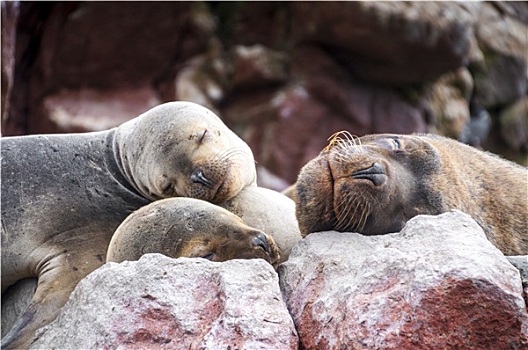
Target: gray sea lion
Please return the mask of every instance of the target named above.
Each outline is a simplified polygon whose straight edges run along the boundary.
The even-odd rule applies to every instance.
[[[248,226],[239,217],[223,208],[201,200],[189,198],[171,198],[157,201],[139,209],[127,217],[117,229],[110,242],[106,258],[106,262],[117,262],[138,260],[142,255],[149,253],[160,253],[172,258],[185,257],[200,257],[214,261],[224,261],[232,259],[241,259],[262,258],[277,268],[279,256],[279,252],[273,239],[263,232]]]
[[[295,214],[295,203],[289,198],[278,192],[269,189],[252,186],[245,188],[233,198],[219,204],[221,206],[239,216],[244,222],[252,227],[263,231],[272,236],[279,248],[281,257],[280,264],[288,259],[291,249],[298,241],[302,239]]]
[[[1,138],[2,167],[1,171],[2,237],[2,293],[11,285],[23,278],[38,277],[38,286],[30,305],[8,334],[2,340],[2,347],[27,348],[33,339],[35,330],[51,322],[56,316],[79,280],[104,263],[107,247],[116,228],[133,211],[157,199],[184,196],[215,202],[224,201],[234,196],[244,187],[255,185],[256,170],[252,153],[247,144],[230,131],[217,116],[207,109],[193,103],[173,102],[163,104],[116,128],[107,131],[82,134],[45,135]]]
[[[344,131],[334,136],[327,147],[314,159],[306,164],[300,172],[294,195],[297,216],[303,237],[312,232],[331,230],[351,231],[369,235],[374,235],[400,231],[408,219],[420,214],[440,214],[452,209],[464,211],[479,223],[490,241],[506,255],[528,255],[528,170],[524,167],[448,138],[434,135],[369,135],[356,139]]]

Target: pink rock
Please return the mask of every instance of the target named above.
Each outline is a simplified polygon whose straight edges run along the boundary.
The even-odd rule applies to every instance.
[[[42,29],[42,37],[37,62],[42,78],[43,88],[57,87],[99,87],[110,88],[127,86],[163,80],[172,69],[175,59],[182,61],[203,50],[208,39],[212,33],[212,20],[205,19],[198,11],[199,6],[193,7],[191,3],[177,2],[132,3],[127,6],[118,3],[106,2],[86,2],[84,3],[55,3],[50,10],[48,19]]]
[[[234,88],[252,88],[272,85],[286,81],[288,76],[286,66],[288,55],[282,52],[271,50],[261,45],[254,45],[252,46],[239,46],[235,47],[233,55],[233,71],[234,69],[233,80]]]
[[[229,349],[298,349],[298,339],[292,320],[283,301],[278,284],[278,276],[271,266],[263,260],[233,260],[223,263],[216,263],[201,259],[171,259],[159,254],[144,255],[138,262],[110,263],[95,271],[79,283],[58,318],[48,326],[41,329],[37,341],[32,344],[32,348],[89,349]]]
[[[41,118],[34,121],[33,129],[42,132],[81,132],[105,130],[119,125],[141,114],[151,108],[161,103],[152,89],[146,86],[141,88],[133,89],[126,88],[110,90],[98,90],[86,89],[71,91],[64,90],[57,94],[49,96],[45,99]]]
[[[400,233],[368,237],[353,233],[328,232],[311,234],[293,249],[288,261],[280,266],[281,289],[298,330],[303,349],[443,349],[447,348],[482,349],[526,349],[528,345],[528,315],[522,295],[522,287],[519,273],[486,238],[481,228],[466,214],[455,211],[437,216],[422,216],[411,219]]]
[[[392,84],[402,84],[422,82],[468,63],[472,26],[476,21],[479,4],[402,2],[334,2],[314,3],[298,2],[292,5],[293,21],[292,25],[294,40],[298,42],[315,42],[323,46],[358,76],[369,81]]]

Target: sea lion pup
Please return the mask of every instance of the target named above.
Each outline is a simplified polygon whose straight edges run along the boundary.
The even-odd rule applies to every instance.
[[[400,135],[382,134],[353,138],[348,132],[340,132],[331,139],[329,145],[314,159],[306,164],[300,172],[296,186],[295,200],[297,217],[303,236],[319,231],[334,230],[374,235],[400,231],[409,219],[420,214],[438,214],[454,209],[464,211],[479,223],[490,241],[506,255],[528,255],[528,170],[524,167],[448,138],[434,135]]]
[[[38,277],[38,287],[28,308],[2,341],[2,347],[28,348],[36,330],[55,318],[79,280],[103,264],[109,242],[116,228],[131,212],[157,199],[184,196],[215,202],[224,201],[234,196],[244,187],[255,185],[256,171],[252,153],[247,144],[230,131],[221,120],[208,109],[189,102],[171,102],[155,107],[136,118],[108,131],[81,134],[41,135],[1,138],[2,167],[1,171],[2,295],[6,288],[23,278]]]
[[[295,203],[289,198],[276,191],[260,187],[252,186],[245,188],[233,198],[219,204],[221,206],[240,217],[245,223],[270,235],[275,241],[279,248],[281,258],[279,262],[282,263],[288,259],[291,249],[298,241],[302,239],[295,214]]]
[[[117,229],[110,242],[106,258],[106,262],[117,262],[138,260],[142,255],[149,253],[160,253],[172,258],[185,257],[200,257],[213,261],[224,261],[232,259],[243,259],[262,258],[277,268],[279,256],[278,249],[273,239],[263,232],[248,226],[239,217],[225,209],[205,201],[189,198],[171,198],[154,202],[136,211],[127,217]]]

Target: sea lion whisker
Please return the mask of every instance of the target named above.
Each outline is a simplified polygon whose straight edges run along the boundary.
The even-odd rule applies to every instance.
[[[349,152],[350,142],[347,140],[339,139],[338,143],[337,141],[337,146],[339,150],[346,154],[347,153]]]
[[[323,149],[323,151],[327,151],[331,149],[341,138],[338,136],[342,133],[346,131],[338,131],[330,136],[327,140],[329,142],[327,146]]]
[[[339,153],[338,153],[335,158],[336,160],[340,162],[345,163],[349,162],[349,158],[348,158],[343,155]]]
[[[232,149],[222,152],[219,156],[215,157],[216,162],[217,161],[234,161],[235,159],[239,161],[242,161],[246,162],[247,160],[247,153],[241,148],[232,148]]]
[[[349,140],[353,140],[354,138],[354,137],[351,133],[347,131],[343,131],[342,133],[348,141]]]
[[[350,214],[352,207],[351,202],[355,201],[356,200],[352,198],[348,198],[346,202],[346,206],[345,206],[344,210],[340,211],[339,219],[336,225],[336,228],[340,229],[344,229],[347,225],[345,225]]]
[[[356,232],[361,233],[362,230],[366,221],[366,216],[367,212],[365,209],[364,205],[365,203],[364,198],[358,198],[355,209],[354,214],[352,217],[357,217],[359,214],[359,220],[356,220],[353,225]]]
[[[229,159],[232,155],[242,151],[238,148],[231,148],[229,149],[220,151],[220,152],[215,155],[213,159],[218,161],[219,160],[224,160]]]
[[[342,201],[337,205],[336,210],[338,210],[342,208],[342,207],[346,207],[346,206],[348,202],[348,200],[344,201]]]
[[[329,151],[334,145],[336,141],[334,137],[333,139],[332,135],[328,140],[329,142],[327,146],[322,150],[324,151]]]
[[[359,212],[359,220],[354,220],[353,224],[351,221],[351,225],[354,229],[354,231],[359,232],[363,215],[364,213],[361,200],[360,201],[359,197],[355,203],[354,215],[350,217],[352,222],[352,219],[357,217]]]
[[[362,233],[361,232],[365,226],[369,211],[370,211],[370,205],[367,201],[366,206],[366,208],[362,207],[362,213],[360,219],[358,223],[357,228],[358,233]]]

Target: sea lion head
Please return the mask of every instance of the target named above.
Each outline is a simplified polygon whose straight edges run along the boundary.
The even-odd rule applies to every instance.
[[[246,225],[239,217],[225,209],[205,201],[189,198],[171,198],[157,201],[145,206],[128,216],[121,224],[115,232],[109,245],[107,256],[107,261],[120,262],[127,260],[137,260],[143,255],[149,253],[160,253],[173,258],[184,257],[199,257],[218,262],[234,259],[243,259],[262,258],[277,268],[280,256],[278,247],[272,237],[261,231]]]
[[[328,146],[314,159],[305,165],[299,175],[294,196],[296,204],[296,213],[302,235],[320,231],[333,230],[344,232],[356,232],[368,235],[382,234],[399,231],[408,219],[423,212],[428,212],[441,207],[441,198],[430,186],[430,176],[439,166],[439,158],[435,149],[426,139],[419,136],[383,134],[365,136],[361,138],[352,137],[348,132],[341,132],[332,136]]]
[[[250,147],[233,132],[212,112],[206,108],[190,102],[171,102],[157,106],[134,119],[118,127],[116,134],[115,149],[119,156],[122,169],[129,182],[145,197],[154,200],[172,197],[190,197],[218,203],[235,196],[243,188],[256,182],[255,162]]]

